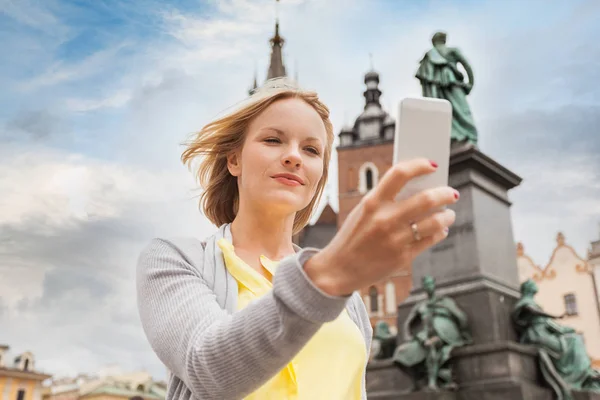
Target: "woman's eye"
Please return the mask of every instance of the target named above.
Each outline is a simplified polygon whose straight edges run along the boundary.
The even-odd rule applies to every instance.
[[[319,150],[313,147],[308,147],[307,150],[315,154],[315,155],[319,155],[320,154]]]
[[[264,140],[266,141],[264,142],[273,143],[280,143],[280,140],[277,138],[268,138]]]

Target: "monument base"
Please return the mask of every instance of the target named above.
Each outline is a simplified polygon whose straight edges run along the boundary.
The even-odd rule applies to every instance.
[[[538,365],[537,354],[535,348],[510,341],[500,341],[491,343],[471,345],[453,350],[452,362],[455,380],[459,388],[456,392],[425,392],[427,391],[411,392],[412,383],[409,378],[393,365],[392,360],[383,360],[371,363],[367,369],[367,387],[369,399],[426,400],[502,400],[506,399],[525,400],[554,400],[553,393],[543,385]],[[575,400],[600,400],[600,397],[580,397],[591,395],[587,393],[576,396]]]
[[[519,291],[495,281],[488,277],[479,275],[469,279],[458,280],[453,282],[437,285],[436,292],[439,296],[450,296],[466,314],[470,322],[470,330],[474,343],[492,343],[506,341],[517,341],[517,336],[510,319],[510,314],[519,296]],[[427,298],[422,289],[416,289],[398,308],[398,322],[397,329],[399,333],[404,331],[404,323],[414,305]],[[398,344],[402,343],[402,335],[398,336]]]
[[[388,395],[396,395],[407,392],[413,386],[410,378],[394,365],[390,358],[385,360],[371,360],[367,366],[366,373],[366,388],[369,399],[386,399]]]
[[[439,392],[423,392],[401,393],[381,393],[373,395],[369,394],[368,399],[370,400],[374,399],[379,400],[460,400],[456,392],[451,392],[441,391]]]
[[[541,378],[537,362],[537,351],[530,346],[521,345],[511,341],[498,342],[467,346],[453,351],[453,362],[457,382],[460,388],[460,400],[491,400],[512,399],[553,400],[552,392],[541,385]]]
[[[576,391],[578,392],[573,392],[573,396],[574,400],[600,400],[600,393],[580,392]]]
[[[412,380],[393,365],[392,359],[371,361],[367,368],[366,385],[369,399],[386,400],[546,400],[555,400],[553,392],[544,385],[538,365],[537,351],[534,347],[523,345],[510,341],[465,346],[453,351],[453,368],[458,390],[434,392],[423,391],[411,392]],[[573,400],[600,400],[600,393],[573,392]]]

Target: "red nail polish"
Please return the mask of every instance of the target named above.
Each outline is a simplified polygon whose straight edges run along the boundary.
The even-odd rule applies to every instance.
[[[437,166],[439,165],[435,162],[431,160],[430,159],[430,164],[435,168],[439,167]]]
[[[455,190],[454,193],[454,195],[455,199],[459,199],[460,196],[459,192]]]

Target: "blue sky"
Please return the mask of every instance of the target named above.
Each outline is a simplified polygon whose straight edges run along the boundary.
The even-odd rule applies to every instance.
[[[0,246],[0,268],[7,279],[0,283],[0,325],[10,327],[1,339],[18,351],[30,348],[37,355],[40,367],[62,375],[92,370],[116,361],[126,368],[146,368],[159,377],[165,373],[143,340],[135,308],[133,268],[139,250],[151,237],[186,234],[204,236],[213,229],[197,212],[193,178],[179,162],[182,141],[211,118],[244,98],[257,68],[259,82],[265,79],[275,11],[273,0],[183,1],[35,1],[0,0],[0,88],[0,193],[0,236],[10,239]],[[469,99],[480,133],[480,148],[524,178],[523,184],[512,192],[515,239],[524,242],[526,251],[540,265],[547,264],[559,230],[583,257],[590,241],[598,239],[600,215],[600,97],[599,2],[592,1],[498,1],[461,1],[283,0],[279,9],[286,67],[291,75],[298,74],[300,84],[317,90],[331,108],[336,131],[362,111],[363,74],[369,69],[369,53],[373,53],[373,65],[381,75],[382,104],[388,110],[404,96],[420,95],[414,74],[418,60],[429,47],[431,34],[440,29],[448,32],[448,45],[460,47],[476,69],[475,87]],[[59,330],[39,337],[41,325]],[[332,202],[337,206],[335,179],[330,185]],[[338,174],[335,158],[331,176]]]

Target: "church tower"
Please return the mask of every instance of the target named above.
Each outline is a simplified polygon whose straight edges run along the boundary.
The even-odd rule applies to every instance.
[[[266,80],[281,77],[286,77],[287,75],[285,66],[283,60],[283,54],[282,50],[285,40],[280,34],[279,29],[279,20],[276,16],[275,27],[275,31],[274,35],[270,40],[271,50],[270,63],[268,68]],[[252,86],[249,90],[250,96],[258,87],[256,73],[255,74],[254,81]],[[280,0],[277,0],[276,5],[277,6]]]
[[[365,99],[364,110],[356,119],[353,125],[344,126],[339,133],[340,139],[340,144],[337,148],[338,160],[338,188],[339,210],[337,222],[339,228],[352,210],[360,201],[364,195],[374,187],[378,181],[393,164],[393,146],[395,127],[395,121],[382,107],[380,100],[382,92],[379,88],[380,77],[378,73],[372,70],[365,74],[364,81],[366,88],[363,94]],[[387,281],[379,283],[363,291],[362,295],[373,325],[380,320],[386,321],[393,329],[396,325],[397,306],[410,290],[411,282],[411,276],[404,273],[393,277]]]

